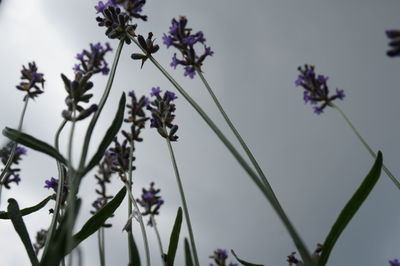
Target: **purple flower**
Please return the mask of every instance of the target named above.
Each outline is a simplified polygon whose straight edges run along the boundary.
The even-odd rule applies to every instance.
[[[155,97],[153,96],[157,96],[163,91],[159,88],[161,87],[154,87],[151,89],[150,96]]]
[[[323,108],[318,107],[314,107],[314,113],[318,115],[322,114],[323,112]]]
[[[210,266],[225,266],[227,262],[226,261],[228,257],[228,254],[226,250],[224,249],[219,249],[215,250],[212,256],[209,257],[215,260],[213,261],[217,264],[212,264],[211,262]],[[232,263],[229,263],[229,266],[238,266],[238,264],[234,263],[230,262]]]
[[[336,96],[338,99],[343,100],[345,97],[344,91],[342,90],[336,89]]]
[[[50,180],[45,180],[45,184],[44,188],[50,189],[51,188],[55,191],[57,190],[58,182],[58,180],[52,177],[51,178]]]
[[[19,146],[16,147],[15,156],[17,156],[26,155],[27,151],[26,148]]]
[[[184,76],[188,76],[192,79],[193,79],[196,73],[194,67],[190,66],[185,66],[184,69],[185,69]]]
[[[135,200],[146,210],[141,214],[145,216],[148,215],[152,216],[159,214],[159,210],[161,206],[164,202],[158,194],[160,191],[160,189],[155,189],[154,186],[154,182],[150,182],[150,188],[148,189],[143,188],[142,191],[141,199],[139,199]],[[147,225],[151,226],[153,225],[151,219],[152,221],[151,217]]]
[[[25,101],[25,98],[32,98],[32,99],[43,93],[45,79],[44,81],[44,76],[43,74],[38,72],[38,69],[34,61],[33,63],[28,63],[28,67],[27,69],[24,65],[21,71],[22,76],[20,84],[15,87],[19,90],[24,91],[27,93],[24,99]]]
[[[106,53],[112,51],[111,45],[107,42],[104,48],[101,43],[95,43],[97,44],[90,43],[90,51],[84,50],[76,55],[76,59],[78,59],[79,63],[74,65],[73,69],[76,74],[80,73],[83,75],[88,74],[90,75],[98,73],[102,73],[104,75],[108,75],[109,71],[108,65],[104,57],[105,57]]]
[[[129,97],[136,97],[135,94],[134,90],[131,90],[128,94]]]
[[[173,43],[173,40],[171,36],[167,36],[165,33],[162,38],[163,39],[163,43],[167,46],[168,49]]]
[[[395,260],[389,260],[389,262],[390,266],[400,266],[400,261],[397,259],[393,259]]]
[[[9,183],[13,182],[17,184],[18,185],[20,184],[18,183],[22,180],[21,179],[19,174],[15,174],[14,176],[13,174],[13,178],[9,179]]]
[[[165,92],[165,97],[168,102],[170,102],[178,98],[175,93],[168,91]]]

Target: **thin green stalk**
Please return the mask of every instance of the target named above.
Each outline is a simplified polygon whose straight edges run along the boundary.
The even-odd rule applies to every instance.
[[[160,234],[158,230],[157,222],[156,221],[154,215],[152,215],[152,213],[150,218],[152,222],[152,225],[155,231],[158,242],[159,247],[161,256],[162,264],[165,265],[164,257],[164,253],[161,239]]]
[[[195,243],[194,238],[192,227],[186,201],[183,187],[180,176],[173,149],[169,139],[167,137],[166,139],[170,155],[174,170],[179,191],[181,198],[184,213],[188,230],[190,242],[192,249],[193,254],[194,262],[196,266],[200,266],[200,264],[198,258],[197,251]]]
[[[221,131],[202,109],[190,96],[175,80],[158,62],[155,58],[149,55],[150,60],[193,107],[224,144],[247,173],[256,185],[259,188],[270,203],[276,212],[291,236],[304,262],[308,265],[315,265],[306,246],[305,245],[287,216],[284,211],[272,190],[271,185],[266,186],[260,181],[258,176],[243,158]],[[130,36],[131,39],[142,51],[146,53],[141,47],[137,40],[132,36]]]
[[[269,186],[267,179],[265,175],[251,151],[233,124],[220,103],[218,99],[214,93],[211,87],[205,78],[201,70],[197,67],[196,66],[196,71],[200,77],[202,81],[212,98],[217,107],[224,118],[226,122],[232,131],[249,158],[256,170],[261,179],[261,181],[265,184],[263,185]]]
[[[105,262],[104,245],[104,229],[103,227],[98,230],[98,247],[99,251],[100,263],[101,266],[105,266]]]
[[[368,144],[360,134],[351,122],[346,115],[339,107],[332,103],[330,103],[330,106],[337,110],[341,115],[355,134],[373,158],[376,159],[377,155]],[[400,183],[387,167],[386,167],[383,163],[382,168],[387,175],[392,181],[396,186],[399,190],[400,188]]]
[[[50,244],[50,240],[56,229],[59,215],[60,212],[63,194],[63,190],[64,178],[65,178],[62,164],[61,163],[57,161],[58,176],[59,176],[56,196],[55,211],[54,209],[52,220],[47,234],[46,241],[43,254],[47,253],[47,250]],[[67,120],[63,120],[56,133],[55,138],[54,145],[57,151],[59,151],[59,137],[63,129],[67,122]]]
[[[13,142],[12,150],[4,168],[0,175],[0,201],[1,199],[1,194],[2,184],[4,180],[6,174],[11,165],[14,158],[15,152],[16,152],[17,144],[16,142]],[[29,97],[26,97],[24,103],[20,118],[18,126],[18,131],[21,131],[23,123],[24,118],[26,111],[29,99]]]
[[[80,172],[84,167],[88,151],[90,139],[100,114],[106,102],[110,92],[114,79],[118,63],[123,46],[124,42],[125,41],[121,40],[117,48],[114,59],[106,86],[101,99],[98,105],[98,110],[94,114],[91,120],[86,133],[82,150],[81,159],[78,168]]]

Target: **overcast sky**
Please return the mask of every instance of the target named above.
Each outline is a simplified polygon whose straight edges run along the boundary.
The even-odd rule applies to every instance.
[[[382,150],[385,162],[396,176],[400,176],[399,151],[399,82],[400,60],[386,57],[387,41],[384,30],[400,27],[399,1],[389,1],[295,1],[179,0],[161,1],[149,0],[144,9],[149,18],[147,23],[139,22],[137,33],[153,32],[162,49],[154,56],[167,68],[174,51],[162,45],[162,33],[167,32],[172,18],[185,15],[194,31],[202,30],[215,55],[204,62],[204,73],[228,113],[256,156],[284,208],[310,250],[323,241],[340,211],[372,166],[373,160],[339,115],[332,109],[317,117],[302,99],[302,89],[294,87],[298,66],[306,63],[316,65],[316,72],[330,76],[328,86],[345,90],[346,99],[338,104],[347,114],[373,148]],[[174,146],[186,193],[201,264],[208,265],[211,261],[208,257],[217,248],[234,249],[243,259],[271,266],[286,265],[286,258],[295,248],[285,229],[268,203],[240,166],[194,110],[180,97],[176,103],[179,140]],[[97,27],[94,5],[97,1],[7,0],[0,4],[0,30],[2,34],[1,65],[0,127],[16,127],[23,104],[23,94],[14,87],[19,83],[21,67],[34,59],[46,80],[45,93],[29,104],[23,130],[51,144],[60,121],[66,95],[59,73],[71,76],[76,54],[91,43],[109,41],[115,49],[119,41],[106,39],[103,28]],[[400,231],[399,192],[386,175],[382,176],[371,194],[338,241],[327,265],[388,265],[388,260],[400,256]],[[180,200],[166,144],[152,129],[144,130],[144,142],[137,146],[134,179],[134,192],[138,197],[142,187],[154,181],[161,190],[165,202],[158,220],[163,241],[166,246]],[[93,152],[112,119],[122,91],[136,90],[138,94],[148,94],[152,86],[159,86],[164,90],[175,90],[149,61],[140,70],[140,63],[130,60],[130,54],[138,49],[132,45],[124,47],[111,95],[94,133],[94,138],[90,147]],[[45,180],[57,175],[55,161],[46,156],[29,150],[29,156],[22,161],[22,182],[3,194],[1,209],[6,209],[6,198],[15,197],[21,207],[31,206],[49,195],[49,191],[43,188]],[[128,260],[126,234],[121,231],[127,219],[127,207],[125,202],[111,220],[113,227],[106,230],[106,265],[126,265]],[[0,225],[0,243],[1,265],[28,265],[29,261],[22,244],[9,221],[1,220]],[[182,69],[167,69],[204,108],[230,138],[234,140],[199,79],[184,78]],[[83,200],[78,227],[90,217],[91,202],[95,199],[93,171],[84,179],[80,193]],[[52,203],[39,212],[24,218],[32,239],[41,228],[47,228],[52,218],[47,214]],[[82,243],[85,266],[99,265],[96,235]],[[86,123],[78,124],[73,157],[78,158]],[[153,265],[160,265],[154,232],[148,227]],[[106,82],[106,77],[95,77],[93,103],[98,101]],[[138,224],[135,228],[136,241],[144,259],[143,247]],[[179,243],[177,265],[183,265],[183,242]],[[115,193],[123,186],[116,177],[109,190]],[[62,148],[65,155],[67,134],[62,134]],[[186,226],[182,226],[182,235],[187,236]],[[106,57],[111,63],[113,54]]]

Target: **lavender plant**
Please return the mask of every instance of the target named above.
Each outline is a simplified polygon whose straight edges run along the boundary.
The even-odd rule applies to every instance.
[[[383,163],[381,152],[375,153],[364,140],[343,112],[332,102],[345,97],[343,90],[337,89],[332,95],[327,84],[328,77],[316,74],[313,66],[299,67],[300,74],[295,84],[305,89],[303,96],[304,101],[314,106],[314,112],[319,115],[328,107],[337,109],[376,161],[371,170],[342,210],[322,245],[318,244],[314,254],[310,252],[284,210],[260,166],[245,142],[227,115],[203,74],[203,64],[205,59],[215,54],[207,44],[202,31],[193,32],[187,25],[187,17],[174,18],[168,32],[162,38],[165,46],[179,49],[179,58],[175,52],[170,66],[175,68],[180,64],[184,69],[184,75],[192,79],[198,75],[251,163],[247,161],[202,108],[154,57],[160,48],[153,33],[149,32],[146,38],[136,33],[138,26],[134,21],[147,21],[147,16],[142,14],[146,0],[110,0],[105,3],[101,1],[95,6],[98,25],[106,29],[105,35],[110,39],[120,40],[110,69],[105,56],[113,51],[110,44],[91,43],[90,48],[75,55],[78,62],[73,68],[74,78],[60,74],[67,94],[65,100],[66,108],[61,115],[62,121],[55,135],[54,146],[21,131],[28,100],[43,93],[44,75],[39,72],[34,62],[23,68],[21,82],[17,89],[25,92],[23,109],[17,129],[5,128],[2,133],[12,141],[0,150],[0,158],[5,167],[1,170],[0,185],[10,189],[10,183],[20,183],[19,168],[15,168],[27,150],[22,145],[52,157],[57,163],[57,178],[52,177],[45,181],[44,188],[50,189],[55,193],[34,206],[21,209],[15,199],[9,198],[7,211],[0,212],[0,219],[10,219],[23,244],[32,265],[73,265],[72,255],[75,248],[80,255],[80,243],[97,232],[100,265],[106,265],[105,228],[112,226],[109,221],[128,193],[128,221],[123,229],[127,232],[128,239],[127,244],[129,252],[128,265],[136,266],[141,264],[137,247],[133,237],[134,220],[139,222],[147,265],[151,265],[151,248],[143,221],[143,216],[149,216],[148,225],[154,228],[159,246],[161,262],[164,266],[179,265],[174,261],[181,235],[182,211],[179,207],[169,241],[168,250],[164,250],[155,216],[161,215],[159,211],[164,202],[152,181],[149,189],[143,188],[141,198],[135,199],[133,192],[137,185],[133,181],[135,143],[143,141],[142,135],[146,122],[150,119],[150,127],[156,129],[160,136],[166,140],[175,174],[190,242],[184,237],[185,264],[200,266],[200,258],[202,254],[198,253],[183,186],[174,151],[171,143],[178,141],[178,127],[174,121],[176,109],[175,101],[178,97],[173,91],[166,91],[162,94],[160,87],[153,87],[150,92],[151,100],[144,96],[138,98],[133,90],[128,93],[129,100],[127,104],[125,93],[121,96],[115,116],[93,154],[89,154],[89,145],[94,143],[93,132],[110,94],[124,44],[134,44],[140,49],[131,55],[132,60],[141,60],[141,69],[148,60],[158,69],[199,114],[232,154],[271,205],[291,237],[301,258],[296,258],[296,252],[292,252],[287,258],[288,265],[325,266],[336,242],[378,181],[382,168],[399,189],[400,184]],[[95,191],[98,197],[92,204],[91,216],[81,228],[77,229],[77,218],[82,204],[86,199],[79,193],[82,181],[95,166],[99,166],[94,178],[98,186]],[[40,230],[36,236],[36,243],[32,244],[23,216],[29,215],[44,207],[51,199],[55,200],[51,221],[47,229]],[[86,106],[92,98],[93,76],[99,73],[109,77],[99,102]],[[89,118],[79,159],[73,158],[77,123]],[[217,248],[209,258],[213,260],[212,266],[238,266],[233,262],[228,262],[228,251]],[[118,175],[123,184],[119,192],[111,197],[107,188],[113,174]],[[387,31],[388,38],[395,39],[389,44],[394,48],[388,52],[388,56],[398,56],[397,40],[400,35],[397,31]],[[59,141],[66,124],[70,124],[69,134],[65,139],[68,144],[65,152],[60,149]],[[243,265],[259,265],[240,259],[232,249],[231,254]],[[398,259],[388,261],[390,265],[399,265]],[[129,126],[129,130],[122,129],[123,121]],[[117,139],[120,132],[124,140]],[[198,47],[202,47],[202,52],[198,53]],[[140,211],[138,204],[145,210]]]

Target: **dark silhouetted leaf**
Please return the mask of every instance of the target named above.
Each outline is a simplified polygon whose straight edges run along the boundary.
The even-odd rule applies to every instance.
[[[331,230],[325,240],[319,262],[321,266],[325,265],[334,246],[339,237],[367,197],[377,182],[379,178],[381,173],[382,163],[382,153],[379,151],[376,160],[372,168],[364,180],[340,213],[336,221],[332,227]]]
[[[11,140],[30,148],[46,154],[54,158],[58,161],[64,164],[68,164],[65,158],[54,148],[48,144],[29,135],[19,131],[7,127],[3,130],[2,134]]]
[[[184,243],[185,259],[186,266],[194,266],[190,248],[187,238],[185,238]]]
[[[125,93],[123,93],[120,99],[120,100],[117,112],[113,121],[111,125],[108,129],[102,141],[99,146],[97,151],[92,158],[89,163],[84,170],[80,175],[83,176],[90,171],[93,167],[97,165],[103,156],[107,148],[113,140],[114,138],[117,134],[121,127],[123,120],[124,116],[125,104],[126,100]]]
[[[265,266],[261,264],[256,264],[245,261],[239,258],[238,257],[232,249],[231,251],[232,254],[242,265],[247,266]]]
[[[181,227],[182,221],[182,211],[181,207],[179,207],[177,213],[172,232],[171,231],[170,239],[167,256],[167,265],[171,266],[174,265],[174,261],[178,245]]]
[[[130,257],[132,258],[130,264],[127,265],[129,266],[141,266],[140,257],[135,241],[132,234],[128,234],[128,240]]]
[[[23,220],[19,209],[18,204],[15,199],[11,198],[7,201],[9,202],[8,208],[8,213],[15,229],[23,243],[28,255],[31,262],[33,266],[39,265],[39,263],[33,248],[29,235]]]
[[[36,205],[31,207],[25,208],[21,210],[20,211],[21,216],[23,216],[28,215],[37,211],[44,207],[53,196],[49,196]],[[2,211],[0,213],[0,219],[10,219],[8,212]]]

